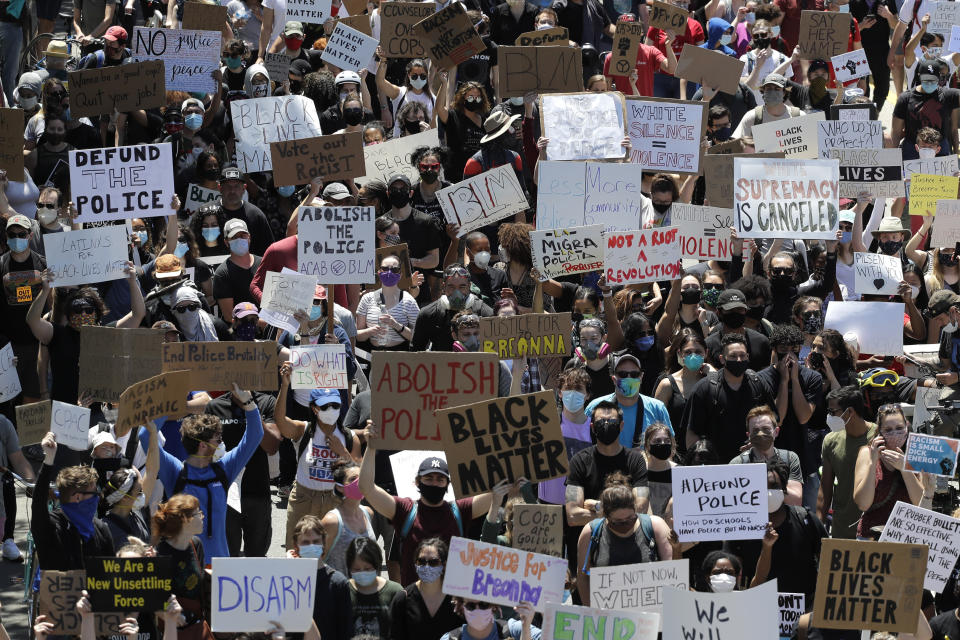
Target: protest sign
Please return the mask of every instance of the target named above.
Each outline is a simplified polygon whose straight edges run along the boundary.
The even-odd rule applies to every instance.
[[[851,301],[842,302],[834,301],[828,305],[823,328],[835,329],[843,335],[850,331],[857,336],[860,353],[879,355],[901,355],[903,351],[903,331],[904,303]]]
[[[662,615],[663,593],[665,588],[673,588],[684,589],[688,587],[689,575],[689,559],[681,559],[637,564],[603,567],[591,567],[589,578],[590,602],[593,606],[604,608],[641,610],[658,614]]]
[[[332,11],[332,4],[331,0],[286,0],[286,21],[298,21],[307,24],[322,24],[330,19]]]
[[[956,155],[949,155],[945,156],[937,156],[933,158],[924,159],[906,160],[903,161],[903,174],[905,179],[909,181],[914,174],[925,174],[947,176],[953,176],[960,171],[960,158]]]
[[[264,57],[263,65],[267,70],[271,81],[283,84],[289,80],[290,58],[284,53],[266,53]]]
[[[879,149],[883,148],[883,131],[881,122],[876,120],[860,121],[849,121],[821,120],[817,122],[818,158],[827,159],[831,157],[830,149],[852,149],[856,150]]]
[[[860,78],[870,76],[871,72],[866,56],[866,51],[863,49],[855,49],[855,50],[831,57],[831,61],[837,81],[843,83]]]
[[[708,109],[703,102],[690,102],[681,100],[631,97],[627,99],[627,128],[631,141],[631,163],[638,164],[645,171],[687,174],[699,174],[703,148],[701,144],[702,132],[706,130]]]
[[[370,377],[371,399],[371,418],[380,430],[380,440],[382,449],[405,449],[431,450],[441,447],[441,438],[435,411],[446,407],[465,405],[497,396],[500,368],[498,356],[492,353],[396,352],[377,351],[373,353]]]
[[[930,22],[927,27],[926,32],[932,34],[940,35],[946,45],[951,39],[952,30],[960,23],[960,4],[947,0],[941,0],[933,3]],[[947,51],[956,51],[958,49],[947,47]]]
[[[191,371],[170,371],[146,379],[131,385],[120,395],[117,421],[114,429],[116,437],[122,437],[134,427],[163,416],[174,419],[187,415],[187,396],[190,390],[211,387],[191,386]],[[210,343],[193,343],[197,344],[212,344]]]
[[[463,5],[459,3],[450,3],[444,8],[414,24],[414,32],[418,37],[422,38],[432,60],[442,69],[452,68],[476,55],[486,51],[486,46],[478,34]]]
[[[688,47],[684,46],[677,64],[676,77],[710,87],[731,95],[736,95],[745,62],[721,52],[698,47]]]
[[[278,389],[278,377],[279,365],[276,341],[247,342],[243,341],[164,343],[162,353],[162,371],[167,372],[186,370],[190,373],[189,379],[192,389],[202,389],[210,391],[231,391],[235,382],[242,390],[259,391],[273,391]]]
[[[288,632],[304,632],[310,629],[313,619],[313,609],[317,590],[318,558],[262,558],[252,557],[238,558],[216,557],[212,561],[211,627],[214,632],[262,632],[271,629],[277,622]]]
[[[515,46],[568,46],[569,40],[569,33],[567,28],[563,26],[523,33],[515,40]]]
[[[425,132],[399,138],[395,138],[379,144],[370,145],[363,147],[365,176],[356,180],[360,185],[375,179],[385,183],[396,174],[404,174],[410,179],[412,184],[419,180],[418,168],[411,162],[411,155],[415,149],[425,146],[430,148],[439,146],[439,141],[437,129],[431,129]]]
[[[519,549],[558,557],[562,557],[563,533],[563,506],[551,504],[530,504],[516,503],[513,508],[512,546]]]
[[[187,197],[183,210],[194,213],[206,204],[214,203],[220,198],[220,191],[206,188],[194,183],[189,183],[187,190]]]
[[[372,36],[371,20],[371,16],[367,14],[360,14],[343,17],[334,18],[334,30],[337,24],[343,24],[368,36]]]
[[[89,447],[88,434],[90,426],[90,409],[58,401],[52,401],[50,430],[55,435],[58,444],[77,451],[87,451]]]
[[[236,100],[230,103],[231,114],[236,141],[237,163],[241,171],[249,173],[267,171],[272,171],[271,143],[317,137],[322,133],[314,101],[299,95]]]
[[[564,559],[467,539],[454,536],[450,541],[447,567],[444,576],[442,591],[448,595],[515,607],[521,601],[529,602],[536,611],[543,612],[547,602],[561,602],[568,562]]]
[[[628,76],[636,68],[638,50],[646,35],[646,28],[644,24],[637,22],[618,21],[613,39],[613,48],[610,54],[608,68],[612,75]]]
[[[588,93],[542,95],[540,99],[541,128],[544,136],[550,138],[551,142],[547,149],[547,160],[579,160],[613,158],[623,158],[626,152],[622,144],[624,137],[624,98],[620,92]]]
[[[733,225],[733,210],[728,208],[697,206],[674,202],[670,210],[670,225],[678,229],[680,240],[681,257],[699,260],[729,260],[731,253],[730,229]]]
[[[214,31],[178,30],[155,28],[135,27],[133,37],[132,57],[135,61],[162,60],[164,64],[166,90],[191,92],[212,93],[218,86],[213,74],[220,70],[221,35],[220,29]]]
[[[497,353],[500,359],[555,356],[566,356],[570,354],[571,346],[570,339],[571,315],[568,311],[561,313],[533,313],[514,316],[490,317],[480,318],[480,352]]]
[[[354,132],[288,141],[270,143],[271,160],[273,168],[274,184],[278,186],[301,185],[321,176],[326,180],[331,180],[358,177],[365,173],[362,132]]]
[[[955,471],[960,440],[944,437],[911,432],[908,436],[904,460],[904,471],[925,472],[940,476],[952,478]]]
[[[170,208],[175,193],[170,142],[106,148],[69,151],[69,169],[72,198],[78,213],[75,222],[100,222],[143,217],[165,216],[175,212]]]
[[[923,174],[914,174],[911,178],[909,194],[909,211],[910,215],[926,216],[935,215],[938,201],[943,200],[955,200],[958,196],[958,187],[960,187],[960,177]]]
[[[584,226],[586,163],[542,160],[538,164],[539,173],[536,220],[538,229],[563,229]],[[639,212],[634,218],[639,222]]]
[[[543,638],[558,640],[656,640],[660,618],[658,614],[647,611],[630,611],[583,607],[549,602],[543,617]]]
[[[849,38],[850,18],[849,13],[804,10],[801,14],[799,44],[802,59],[809,60],[829,60],[836,56],[846,52]]]
[[[438,457],[446,462],[446,457],[443,451],[405,450],[394,453],[389,456],[390,463],[393,473],[397,496],[409,498],[415,501],[420,500],[420,494],[417,485],[417,474],[420,464],[425,460],[432,457]],[[454,501],[455,497],[453,493],[452,486],[448,483],[446,492],[443,499],[448,502]]]
[[[505,479],[512,483],[524,477],[531,482],[540,482],[567,475],[569,466],[553,390],[482,401],[476,403],[438,410],[436,415],[444,450],[447,456],[451,480],[457,499],[483,494]]]
[[[960,52],[960,26],[956,25],[952,25],[949,40],[947,46],[947,50],[953,53]]]
[[[741,638],[770,639],[778,637],[780,615],[776,580],[771,580],[755,588],[727,593],[702,592],[690,591],[686,588],[665,588],[663,598],[663,638],[674,640],[686,638],[699,640]]]
[[[0,402],[6,402],[13,399],[21,393],[22,389],[16,366],[14,362],[15,355],[11,343],[7,343],[0,351]]]
[[[900,283],[903,278],[902,263],[899,256],[888,256],[883,254],[854,252],[854,261],[855,277],[854,288],[855,292],[861,295],[866,294],[875,295],[879,294],[896,295]]]
[[[603,266],[602,224],[580,227],[571,227],[559,229],[531,230],[530,234],[533,264],[542,276],[555,277],[573,274],[601,270]]]
[[[902,152],[899,148],[885,149],[834,149],[829,149],[829,157],[839,161],[840,189],[840,197],[856,197],[863,192],[871,193],[876,199],[903,197],[905,192],[902,176]]]
[[[321,59],[343,70],[348,70],[357,72],[368,67],[378,46],[378,40],[353,28],[342,22],[337,22],[325,48],[322,54]]]
[[[759,539],[763,537],[768,519],[766,496],[767,482],[766,466],[758,463],[674,468],[672,478],[675,528],[681,542],[696,541]]]
[[[58,571],[46,569],[39,573],[38,609],[40,614],[45,615],[53,625],[52,633],[73,637],[80,635],[81,617],[75,606],[82,596],[81,592],[86,589],[86,574],[85,570]],[[120,625],[125,622],[126,614],[121,612],[100,612],[93,612],[95,630],[96,636],[109,636],[117,633]]]
[[[913,633],[917,630],[928,551],[927,545],[823,538],[818,576],[813,605],[813,625],[821,629],[865,629]]]
[[[300,273],[316,277],[320,283],[357,284],[372,283],[375,278],[375,244],[374,207],[301,207],[299,211],[298,232],[298,269]]]
[[[759,124],[752,127],[752,134],[756,150],[762,153],[783,152],[786,158],[814,159],[818,157],[818,141],[819,123],[825,120],[825,114],[819,111],[814,113],[798,117]]]
[[[901,501],[897,501],[884,527],[878,542],[889,542],[928,545],[928,553],[923,588],[939,593],[943,591],[960,554],[960,520]]]
[[[872,103],[866,104],[831,104],[829,119],[843,121],[854,121],[877,120],[879,115],[876,109],[876,105]]]
[[[654,0],[648,4],[649,18],[649,26],[660,29],[669,33],[674,36],[683,34],[687,28],[689,12],[682,8],[659,0]]]
[[[837,160],[764,159],[736,157],[734,161],[734,220],[739,238],[791,238],[835,240],[839,222],[839,169]]]
[[[197,1],[188,1],[183,4],[184,9],[183,18],[181,25],[182,29],[216,31],[221,31],[226,27],[228,18],[226,5],[215,5]]]
[[[16,406],[16,425],[21,447],[26,445],[39,443],[47,432],[50,431],[51,415],[51,401],[48,400]]]
[[[381,2],[380,9],[381,28],[380,33],[380,45],[384,54],[388,58],[421,58],[427,55],[421,39],[414,31],[413,26],[420,21],[434,14],[435,6],[424,3],[395,1]]]
[[[679,230],[675,227],[669,227],[622,232],[612,232],[604,235],[604,272],[606,281],[612,285],[621,284],[631,284],[678,278],[682,270]]]
[[[23,109],[0,108],[0,170],[4,171],[10,176],[22,176],[24,172],[23,137],[24,129],[24,113]]]
[[[713,154],[709,153],[703,156],[702,160],[705,185],[705,202],[712,206],[731,209],[734,205],[733,193],[734,183],[734,161],[735,157],[761,158],[784,158],[783,152],[769,153],[741,154],[737,152],[733,153]]]
[[[345,389],[349,388],[349,381],[347,377],[347,365],[345,345],[341,344],[318,344],[296,346],[290,347],[290,361],[292,366],[291,389],[307,389],[328,388]]]
[[[159,555],[154,557],[85,557],[84,561],[86,574],[85,583],[91,605],[94,611],[106,612],[115,611],[145,611],[152,612],[161,611],[166,608],[167,600],[173,592],[173,557]]]
[[[782,640],[791,638],[795,629],[798,624],[800,616],[805,613],[805,594],[799,593],[790,593],[780,592],[778,595],[778,601],[780,617],[779,620],[779,636]]]
[[[518,97],[533,91],[540,94],[551,93],[581,92],[583,88],[582,58],[579,49],[574,47],[528,47],[502,46],[497,49],[498,59],[498,91],[501,98]]]
[[[443,189],[437,192],[437,197],[448,223],[460,225],[456,237],[462,237],[470,232],[503,219],[511,215],[525,211],[529,205],[517,177],[512,164],[496,167]]]
[[[120,279],[127,277],[124,271],[128,258],[127,228],[122,225],[111,225],[43,235],[44,249],[48,268],[54,275],[54,286],[77,286],[90,283],[97,283]]]
[[[932,417],[933,413],[926,408],[939,405],[938,398],[942,388],[935,387],[922,387],[918,386],[916,390],[916,394],[911,422],[912,429],[916,431],[927,421]],[[917,374],[908,370],[907,375]],[[930,345],[935,348],[939,345]],[[913,354],[915,358],[918,354]],[[919,374],[918,379],[923,374]]]
[[[96,117],[116,111],[123,113],[144,109],[158,108],[164,106],[166,93],[164,62],[159,60],[102,67],[85,70],[68,72],[71,114],[73,118],[86,117]]]
[[[960,200],[939,200],[936,209],[936,216],[932,225],[931,247],[954,247],[960,240]]]
[[[583,220],[578,225],[590,225],[603,224],[605,234],[614,231],[627,232],[638,229],[640,225],[641,208],[638,194],[642,192],[641,173],[634,165],[627,163],[586,163],[585,168]],[[573,200],[568,206],[575,206]]]
[[[118,402],[123,391],[130,385],[130,380],[139,380],[159,374],[164,331],[144,328],[123,328],[92,326],[83,326],[80,331],[79,386],[80,392],[88,394],[92,400],[107,402]]]
[[[403,290],[407,290],[412,287],[412,276],[409,258],[408,246],[405,242],[398,245],[390,245],[377,248],[376,253],[375,271],[376,275],[376,288],[381,286],[379,275],[379,267],[385,257],[392,255],[396,256],[400,263],[401,269],[401,278],[397,286]]]
[[[303,310],[309,312],[315,296],[317,281],[315,276],[292,273],[281,273],[268,271],[265,276],[262,294],[259,317],[266,323],[292,333],[298,332],[300,328],[300,322],[293,317],[298,311]]]

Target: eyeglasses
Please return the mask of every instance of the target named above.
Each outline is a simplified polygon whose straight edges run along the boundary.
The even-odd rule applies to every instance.
[[[419,171],[439,171],[441,167],[441,163],[419,163]]]
[[[191,303],[183,306],[175,307],[173,310],[181,314],[189,312],[194,312],[198,310],[200,306],[199,303]]]
[[[476,609],[480,609],[485,610],[490,608],[494,605],[486,602],[470,602],[463,605],[466,610],[472,611]]]
[[[417,566],[424,566],[428,565],[432,567],[437,567],[442,566],[442,561],[438,558],[419,558],[415,561]]]
[[[623,379],[629,379],[627,378],[637,379],[642,377],[642,371],[636,370],[629,371],[621,371],[615,373],[616,377]]]
[[[37,202],[36,204],[36,208],[41,209],[46,209],[55,210],[58,208],[56,204],[45,203]]]
[[[422,80],[426,80],[428,75],[424,74],[411,74],[410,77],[411,80],[415,80],[417,79]]]
[[[189,519],[193,519],[199,516],[202,516],[203,514],[202,510],[198,510],[189,515]]]
[[[7,231],[7,238],[29,238],[29,232],[15,232]]]
[[[445,278],[454,277],[465,277],[469,278],[469,274],[466,268],[460,267],[448,269],[445,274]]]
[[[465,98],[466,102],[475,103],[480,103],[482,102],[482,98],[478,96],[472,96]]]
[[[323,411],[334,409],[339,411],[341,405],[338,403],[329,403],[322,405],[318,405],[318,408]]]
[[[395,274],[399,274],[402,273],[402,268],[398,266],[394,267],[395,266],[381,266],[380,271],[388,271]]]
[[[713,283],[703,283],[702,288],[705,290],[721,290],[725,287],[723,284]]]

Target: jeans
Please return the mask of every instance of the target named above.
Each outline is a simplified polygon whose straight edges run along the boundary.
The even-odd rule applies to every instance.
[[[17,85],[17,76],[23,43],[22,25],[18,22],[0,22],[0,55],[4,61],[0,70],[0,79],[6,99],[6,106],[13,106],[13,92]]]
[[[804,479],[802,497],[802,502],[803,506],[816,513],[817,504],[820,485],[820,477],[818,472],[814,472],[807,475]]]

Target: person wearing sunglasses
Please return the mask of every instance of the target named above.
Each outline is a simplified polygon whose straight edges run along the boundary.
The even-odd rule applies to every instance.
[[[382,48],[378,46],[376,50],[376,57],[378,61],[376,73],[376,84],[382,103],[382,119],[386,122],[392,122],[392,138],[401,138],[402,124],[398,115],[399,109],[407,102],[414,101],[422,104],[426,110],[428,123],[432,119],[435,97],[431,92],[428,80],[427,64],[425,60],[417,58],[410,60],[406,65],[405,69],[403,86],[398,86],[387,80],[388,60]],[[393,110],[389,110],[388,103],[383,98],[384,96],[392,102]]]
[[[232,336],[229,328],[224,321],[213,316],[203,308],[200,298],[200,294],[194,287],[185,285],[178,288],[174,296],[172,311],[173,320],[183,335],[185,341],[208,342],[206,341],[231,340]]]
[[[422,307],[418,316],[410,348],[414,351],[426,351],[428,348],[433,351],[453,351],[455,330],[452,320],[459,311],[467,311],[481,317],[493,317],[494,311],[472,292],[470,274],[462,264],[454,263],[444,270],[442,294],[437,300]]]
[[[380,289],[365,293],[361,298],[356,311],[358,344],[365,350],[378,350],[407,351],[420,310],[413,295],[399,288],[403,273],[400,257],[394,253],[383,257],[380,263],[378,275],[381,285]],[[415,276],[423,277],[416,271]]]
[[[462,598],[454,598],[455,611],[465,619],[466,623],[442,635],[440,640],[541,640],[541,630],[531,624],[535,613],[530,603],[522,601],[514,608],[519,619],[502,620],[498,618],[499,606],[495,604]]]
[[[60,218],[60,214],[62,206],[62,195],[59,189],[55,187],[43,187],[38,198],[36,203],[37,219],[41,236],[51,233],[56,233],[66,231],[70,229],[69,225],[63,223]]]
[[[441,592],[445,567],[448,557],[448,544],[441,539],[434,537],[422,540],[416,548],[415,557],[417,580],[395,596],[391,605],[391,636],[393,640],[438,640],[450,629],[462,625],[465,619],[455,611],[452,597]]]
[[[426,213],[439,221],[442,225],[446,225],[446,221],[436,194],[439,190],[450,186],[450,183],[440,178],[443,167],[449,160],[450,150],[446,147],[439,146],[435,147],[421,147],[414,150],[410,157],[410,162],[418,171],[420,179],[413,187],[412,205],[416,210]],[[447,241],[441,249],[441,254],[446,254],[447,246],[451,243]]]
[[[749,368],[758,371],[769,365],[771,354],[769,339],[761,333],[745,327],[749,307],[744,292],[731,288],[721,291],[716,300],[716,311],[720,321],[706,339],[706,343],[711,364],[718,369],[723,366],[719,356],[722,351],[722,338],[728,334],[735,333],[741,335],[746,344],[749,357]],[[711,286],[705,281],[704,288]]]
[[[604,402],[615,403],[622,413],[622,428],[619,433],[619,443],[625,447],[640,447],[644,430],[651,424],[660,422],[672,427],[668,411],[661,401],[641,393],[641,389],[646,373],[639,359],[631,353],[623,352],[616,357],[612,375],[615,391],[607,395],[595,397],[589,404],[586,413],[591,417],[595,408]],[[654,333],[648,323],[649,338]],[[660,371],[663,368],[661,355]]]
[[[441,83],[437,97],[436,111],[439,122],[444,125],[447,137],[447,145],[451,150],[452,156],[446,177],[453,183],[459,182],[463,177],[463,171],[468,159],[480,150],[480,139],[487,134],[483,126],[491,106],[483,85],[473,81],[463,83],[458,87],[451,87],[446,71],[440,71]]]

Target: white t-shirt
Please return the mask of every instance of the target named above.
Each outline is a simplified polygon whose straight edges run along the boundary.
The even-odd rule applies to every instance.
[[[263,0],[262,4],[262,8],[267,9],[272,9],[274,13],[270,38],[267,44],[267,48],[279,37],[286,23],[286,0]],[[259,55],[264,55],[264,52],[259,52]]]
[[[916,20],[913,19],[916,0],[905,0],[899,11],[898,17],[900,22],[909,25],[912,21],[915,28],[919,28],[920,24],[919,20],[926,14],[933,15],[935,2],[928,0],[921,0],[920,8],[916,15]]]
[[[332,465],[339,458],[328,444],[326,436],[318,426],[315,430],[312,442],[305,447],[302,455],[298,461],[296,479],[297,485],[314,490],[331,491],[334,484],[332,470]],[[338,428],[333,434],[345,445],[345,440],[342,432]]]
[[[779,51],[773,50],[771,55],[764,64],[759,74],[760,83],[765,78],[787,59],[785,55]],[[739,58],[739,60],[745,62],[742,72],[741,77],[745,78],[750,76],[756,65],[757,59],[755,51],[750,51]],[[763,103],[761,90],[756,89],[751,89],[758,105]],[[788,66],[783,74],[786,79],[792,78],[793,73],[792,68]]]
[[[426,122],[430,122],[433,114],[434,98],[430,93],[428,86],[423,93],[419,94],[409,90],[406,86],[400,87],[400,93],[397,98],[393,101],[393,113],[394,125],[392,135],[393,138],[399,138],[401,131],[400,124],[397,118],[397,114],[400,108],[408,102],[419,102],[425,106],[427,114]]]
[[[908,85],[908,90],[911,90],[919,84],[919,79],[914,78],[915,73],[921,61],[922,51],[915,56],[914,63],[909,66],[905,65],[905,79]],[[950,55],[937,57],[937,59],[948,66],[949,70],[949,75],[952,76],[956,71],[958,67],[954,60],[955,53]],[[923,61],[925,65],[935,61],[927,60],[925,57]]]
[[[753,138],[752,134],[752,130],[755,120],[756,109],[752,109],[746,112],[732,135],[733,138],[743,138],[741,137]],[[766,123],[785,119],[790,117],[790,108],[786,106],[784,114],[780,116],[776,116],[770,113],[764,105],[763,110],[762,123]]]

